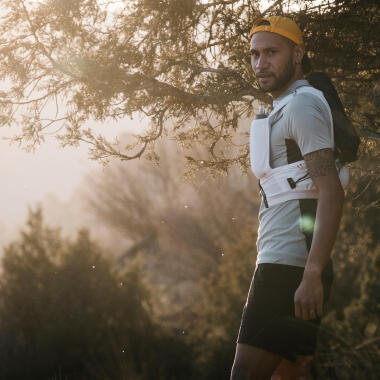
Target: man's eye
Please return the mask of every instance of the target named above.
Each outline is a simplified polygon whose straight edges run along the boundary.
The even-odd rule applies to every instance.
[[[274,50],[269,50],[268,54],[271,55],[275,54],[277,52]]]

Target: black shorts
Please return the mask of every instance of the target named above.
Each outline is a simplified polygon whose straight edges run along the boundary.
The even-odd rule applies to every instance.
[[[237,342],[254,346],[277,354],[291,361],[295,361],[297,355],[313,355],[316,347],[317,335],[320,323],[320,318],[306,321],[295,317],[294,294],[302,279],[304,268],[294,266],[279,264],[264,263],[258,265],[255,271],[244,308]],[[323,272],[322,278],[324,291],[324,304],[328,299],[333,279],[333,269],[331,259]]]

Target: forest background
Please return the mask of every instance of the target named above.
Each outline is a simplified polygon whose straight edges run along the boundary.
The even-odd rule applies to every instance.
[[[90,174],[82,187],[82,201],[93,216],[89,224],[70,237],[45,222],[43,208],[30,209],[28,220],[18,237],[3,249],[0,283],[0,378],[10,379],[229,379],[241,314],[255,265],[257,213],[260,202],[256,182],[249,170],[248,127],[259,103],[270,104],[270,98],[258,89],[249,63],[248,34],[254,19],[263,15],[287,15],[295,19],[304,31],[306,47],[315,71],[325,71],[332,79],[351,118],[361,137],[360,159],[351,165],[352,180],[347,194],[342,224],[334,251],[335,283],[325,314],[313,371],[319,379],[375,379],[378,374],[379,348],[380,251],[378,242],[379,172],[378,157],[380,88],[376,38],[379,34],[379,9],[375,1],[275,1],[264,6],[257,1],[144,0],[122,1],[74,0],[18,1],[2,0],[0,27],[0,124],[14,132],[12,141],[21,148],[32,151],[52,135],[65,147],[89,144],[89,157],[105,165],[105,170]],[[90,127],[92,123],[130,118],[148,117],[150,127],[133,136],[122,134],[112,141]],[[112,243],[106,245],[99,235],[99,226],[110,231]]]

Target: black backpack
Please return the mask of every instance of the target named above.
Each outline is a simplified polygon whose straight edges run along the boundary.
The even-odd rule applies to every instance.
[[[333,119],[335,147],[335,156],[339,159],[342,164],[349,163],[357,160],[358,156],[358,149],[360,142],[360,138],[354,126],[346,114],[343,106],[336,90],[329,77],[324,72],[312,72],[306,76],[306,78],[310,84],[318,90],[322,91],[331,109]]]

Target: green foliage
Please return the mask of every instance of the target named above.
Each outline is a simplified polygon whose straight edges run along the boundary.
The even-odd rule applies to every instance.
[[[173,372],[185,379],[191,368],[182,357],[192,356],[187,347],[166,333],[152,322],[149,294],[141,279],[141,274],[135,267],[124,273],[118,273],[110,261],[103,256],[99,248],[91,240],[87,231],[80,231],[75,241],[71,242],[62,238],[57,231],[44,227],[41,210],[30,213],[28,226],[19,239],[6,248],[2,262],[2,273],[0,287],[0,377],[4,379],[51,379],[55,376],[71,379],[113,379],[117,378],[148,379],[170,379]],[[172,356],[168,358],[156,348],[167,349]]]

